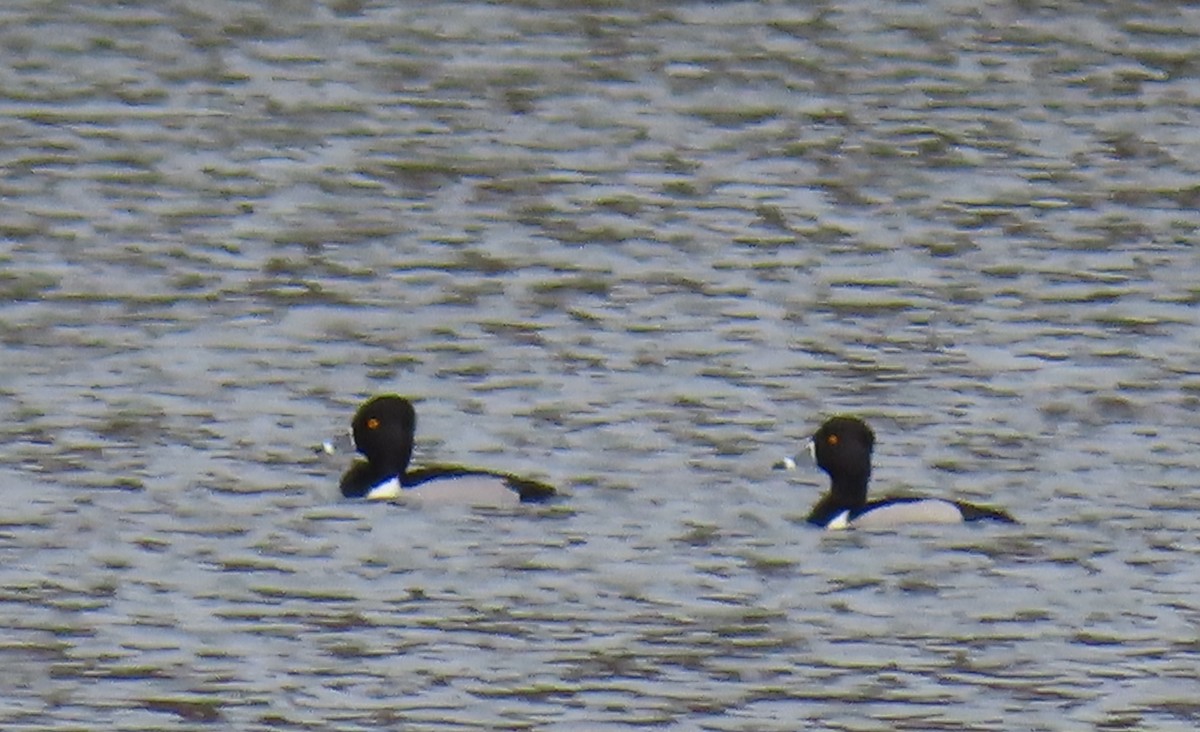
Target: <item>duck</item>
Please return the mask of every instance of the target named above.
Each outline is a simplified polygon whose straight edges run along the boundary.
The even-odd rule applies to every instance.
[[[412,470],[408,469],[415,441],[416,411],[407,398],[394,394],[385,394],[368,399],[357,410],[353,418],[351,431],[355,448],[365,459],[356,459],[341,477],[340,490],[344,498],[378,500],[404,499],[427,503],[455,503],[481,505],[508,505],[546,502],[558,494],[553,487],[539,481],[502,472],[451,465],[432,465]]]
[[[827,419],[815,433],[809,443],[809,449],[817,464],[830,478],[830,489],[817,503],[806,518],[808,523],[831,530],[859,527],[888,527],[907,524],[976,522],[989,521],[1010,524],[1018,523],[1011,515],[1001,509],[950,499],[903,496],[868,500],[867,496],[875,434],[865,421],[855,416],[841,415]]]

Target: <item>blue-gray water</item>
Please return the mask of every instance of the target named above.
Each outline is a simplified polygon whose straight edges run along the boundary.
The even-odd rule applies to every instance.
[[[0,10],[0,488],[0,726],[4,729],[465,729],[1195,730],[1200,718],[1194,683],[1200,656],[1200,457],[1200,253],[1200,7],[1172,2],[477,3],[215,2],[46,3],[26,0]],[[361,398],[390,390],[419,398],[418,456],[527,473],[559,485],[570,498],[552,509],[493,512],[343,503],[335,493],[343,460],[318,458],[309,447],[345,427]],[[788,478],[769,469],[833,412],[864,414],[877,430],[876,485],[1007,506],[1024,525],[822,535],[802,523],[823,482],[812,468]]]

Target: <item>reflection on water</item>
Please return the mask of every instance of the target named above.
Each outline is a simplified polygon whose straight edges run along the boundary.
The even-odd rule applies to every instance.
[[[1196,668],[1197,442],[1196,136],[1191,91],[1198,18],[1186,7],[1146,1],[1112,8],[872,4],[455,5],[454,12],[354,3],[215,4],[12,5],[3,12],[5,165],[0,287],[2,482],[9,500],[0,528],[3,727],[151,729],[178,723],[278,729],[565,729],[664,726],[717,730],[1195,728],[1200,710],[1186,690]],[[510,513],[342,503],[335,488],[343,463],[307,449],[345,427],[358,401],[382,390],[413,395],[422,416],[417,459],[468,462],[541,477],[571,494],[564,504]],[[788,479],[769,468],[834,411],[864,414],[878,430],[877,484],[1006,506],[1024,525],[822,535],[802,523],[822,484],[815,469]]]

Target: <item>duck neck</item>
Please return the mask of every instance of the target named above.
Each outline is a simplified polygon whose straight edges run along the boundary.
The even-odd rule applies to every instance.
[[[809,523],[824,526],[841,514],[848,511],[854,512],[866,505],[866,489],[869,477],[869,469],[865,476],[857,476],[854,480],[850,480],[843,476],[841,480],[833,482],[830,489],[813,508],[807,518]]]
[[[403,480],[409,464],[414,447],[411,433],[393,437],[389,443],[392,449],[374,449],[367,455],[373,474],[380,480],[398,477]]]
[[[393,477],[398,477],[402,482],[406,473],[412,447],[391,459],[377,459],[371,461],[371,468],[378,481],[389,479]]]
[[[869,467],[864,470],[840,474],[837,478],[831,478],[830,492],[825,498],[843,509],[855,509],[860,508],[866,504],[870,471]]]

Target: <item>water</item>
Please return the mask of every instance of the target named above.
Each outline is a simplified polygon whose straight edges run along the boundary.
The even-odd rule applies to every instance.
[[[1200,713],[1192,691],[1198,658],[1197,323],[1197,9],[1172,3],[733,3],[449,4],[296,3],[8,3],[0,29],[3,192],[0,261],[0,482],[8,498],[0,527],[0,727],[31,728],[435,729],[978,730],[1195,729]],[[309,449],[344,426],[363,397],[389,390],[418,399],[418,457],[523,472],[559,485],[570,498],[553,508],[514,511],[424,510],[340,502],[335,487],[343,465]],[[877,491],[906,489],[1006,506],[1024,525],[825,535],[802,523],[823,482],[812,469],[789,478],[769,468],[833,412],[861,413],[878,432]]]

